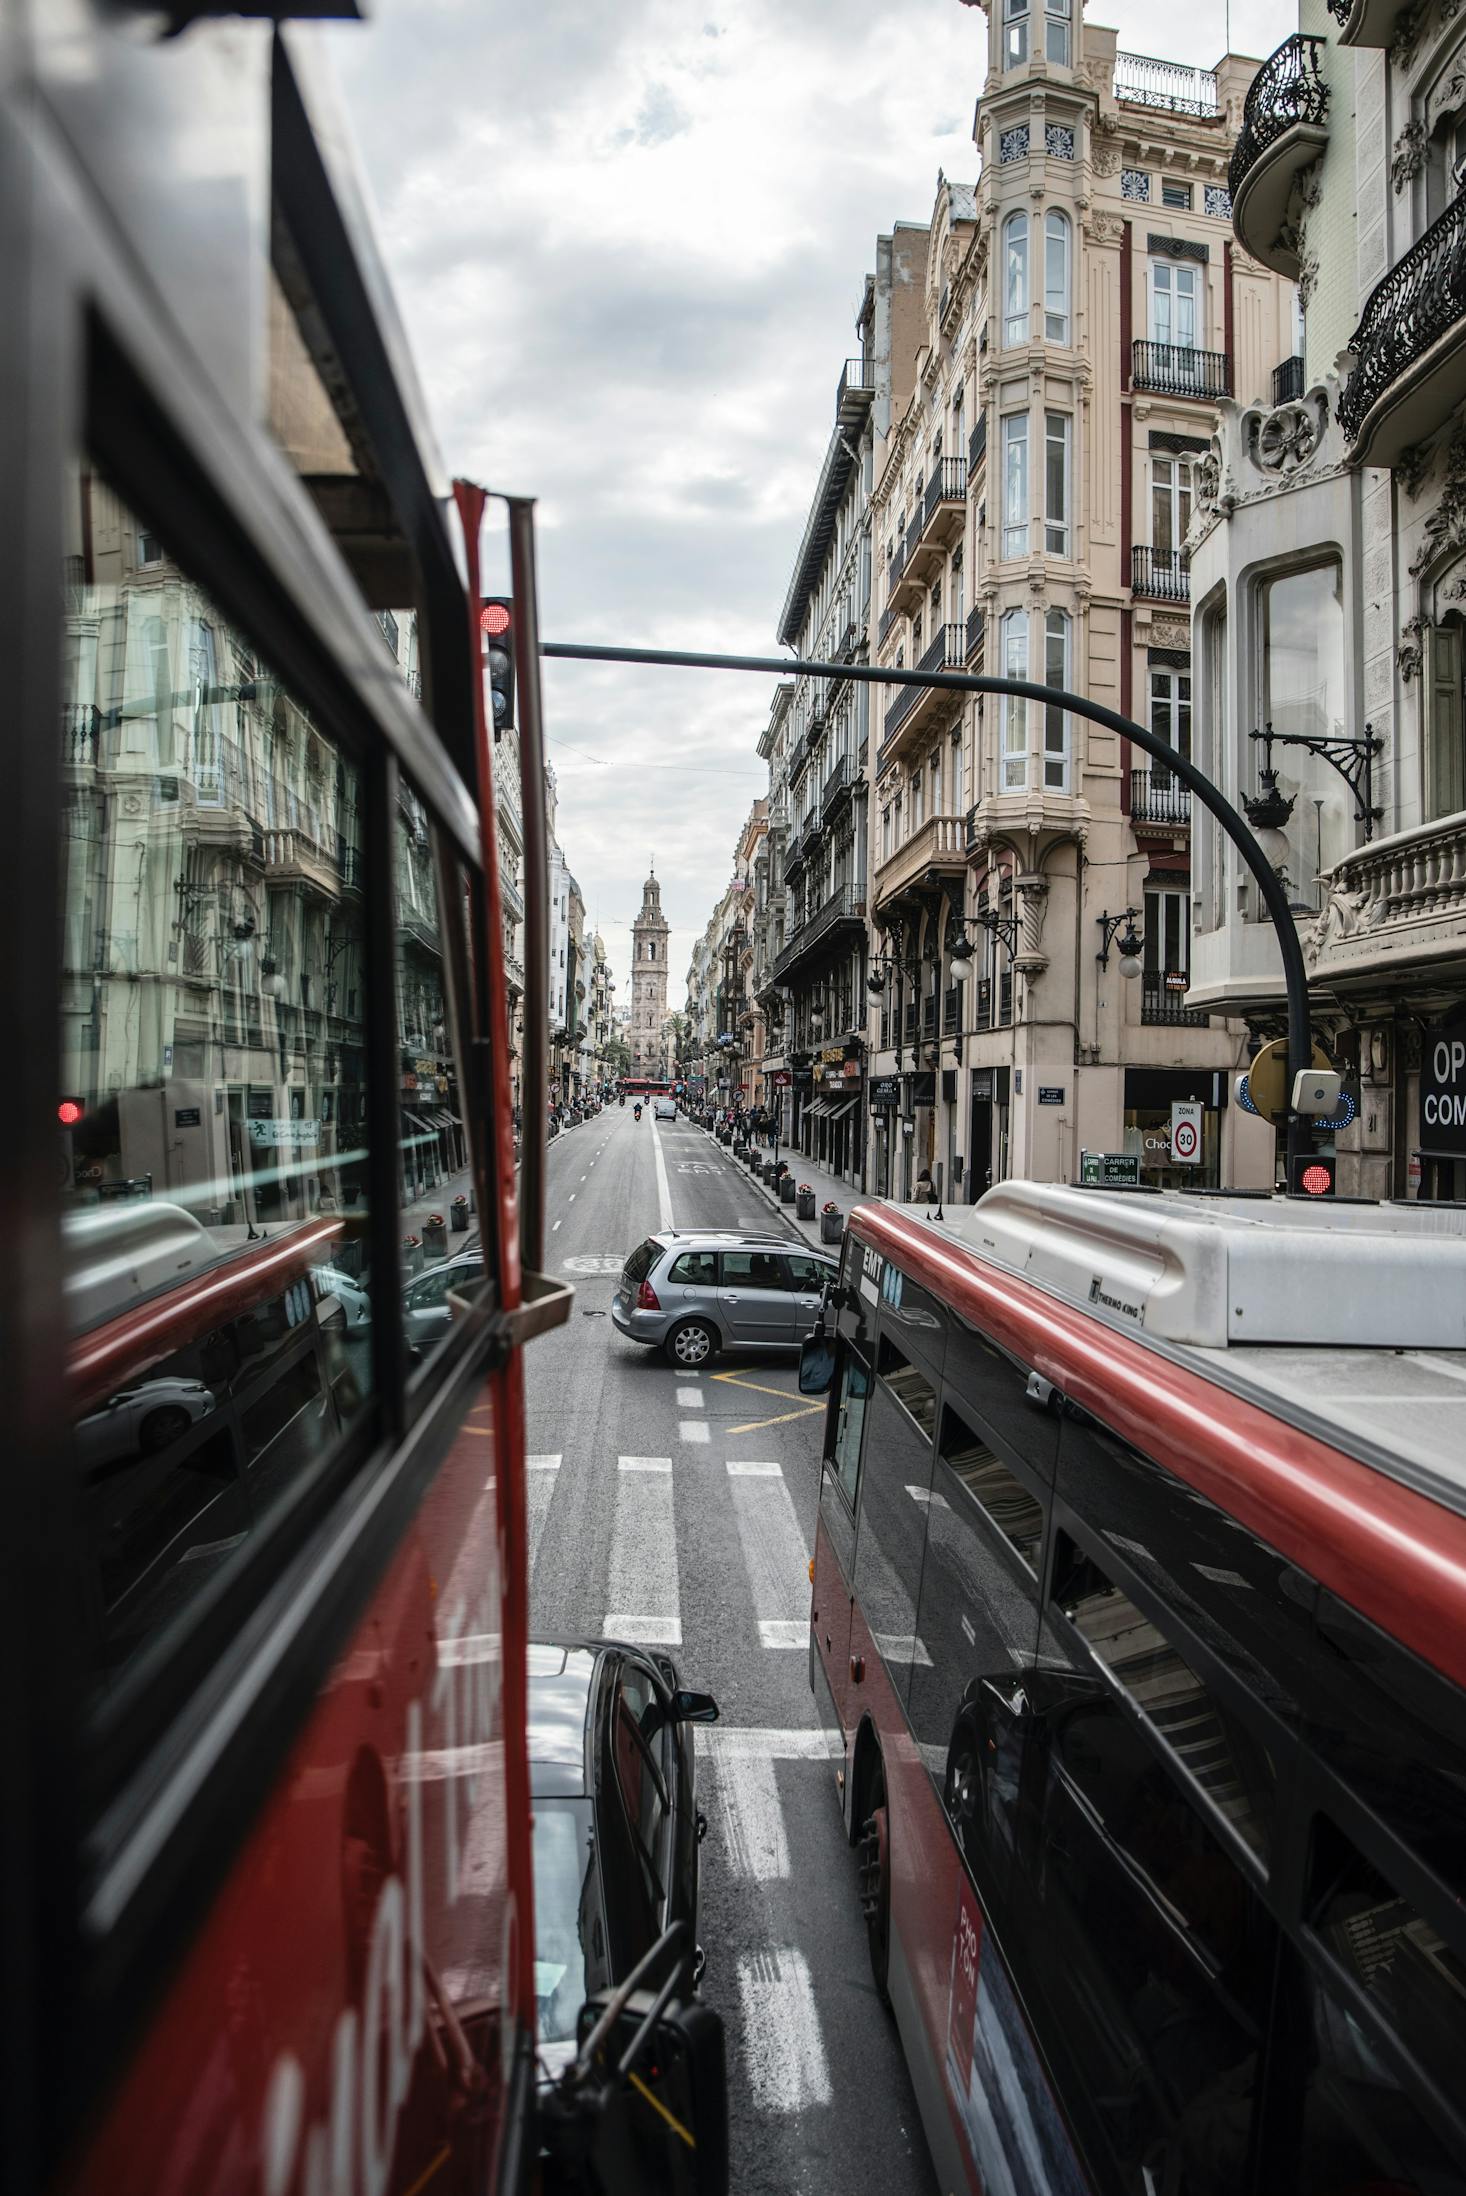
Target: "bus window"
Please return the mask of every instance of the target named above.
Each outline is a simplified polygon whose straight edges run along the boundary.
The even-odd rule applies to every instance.
[[[1017,1790],[1015,1737],[1027,1704],[1018,1695],[1038,1648],[1037,1556],[1043,1529],[1043,1506],[1036,1496],[1002,1465],[957,1409],[943,1405],[938,1465],[929,1502],[917,1632],[929,1659],[913,1668],[909,1712],[922,1752],[985,1902],[997,1904],[1006,1879]]]
[[[845,1352],[835,1426],[834,1461],[838,1480],[853,1511],[857,1497],[863,1429],[870,1385],[869,1368],[858,1352],[851,1348]]]
[[[898,1695],[905,1700],[912,1661],[923,1659],[926,1651],[916,1636],[916,1611],[933,1465],[931,1427],[935,1417],[935,1396],[930,1386],[892,1342],[881,1341],[880,1373],[868,1405],[856,1538],[854,1591]]]
[[[1026,1977],[1040,2026],[1088,2148],[1109,2162],[1098,2181],[1120,2189],[1175,2188],[1193,2196],[1231,2196],[1249,2184],[1253,2116],[1277,1953],[1275,1926],[1249,1881],[1072,1630],[1044,1620],[1037,1683],[1025,1731],[1019,1842],[1010,1897],[1026,1925],[1013,1944],[1020,1977]]]
[[[953,1315],[950,1321],[946,1374],[947,1391],[961,1396],[963,1409],[995,1455],[1017,1460],[1044,1487],[1052,1482],[1056,1463],[1061,1398],[1029,1381],[1029,1369],[1008,1355],[985,1335]]]
[[[1461,2134],[1455,2130],[1447,2142],[1434,2132],[1357,2016],[1319,1978],[1309,1975],[1303,1988],[1303,2002],[1288,2025],[1274,2024],[1274,2051],[1281,2062],[1270,2086],[1290,2113],[1286,2133],[1279,2127],[1267,2186],[1295,2190],[1298,2196],[1339,2196],[1339,2191],[1388,2191],[1390,2196],[1431,2196],[1460,2187]]]
[[[1092,1654],[1199,1784],[1228,1825],[1261,1860],[1267,1857],[1275,1811],[1276,1771],[1266,1752],[1208,1686],[1175,1645],[1098,1564],[1065,1535],[1059,1535],[1053,1569],[1053,1596]]]

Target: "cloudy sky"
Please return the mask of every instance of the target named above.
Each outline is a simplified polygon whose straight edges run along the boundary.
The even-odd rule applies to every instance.
[[[878,234],[898,219],[928,219],[939,172],[973,180],[972,119],[985,65],[986,18],[961,0],[535,0],[371,0],[371,22],[329,33],[381,220],[386,253],[449,470],[539,497],[542,632],[552,639],[768,652],[832,424],[834,394]],[[735,675],[546,666],[547,721],[560,798],[559,837],[623,983],[647,860],[654,856],[672,932],[672,1004],[680,1004],[688,953],[730,875],[738,827],[767,780],[754,746],[769,711],[771,681]],[[1162,0],[1099,0],[1096,19],[1120,25],[1122,48],[1209,67],[1225,48],[1225,7],[1216,0],[1176,13]],[[1265,55],[1295,23],[1255,0],[1237,0],[1230,14],[1234,48]]]

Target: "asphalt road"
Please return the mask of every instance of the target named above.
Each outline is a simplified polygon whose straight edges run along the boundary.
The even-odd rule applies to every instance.
[[[807,1676],[808,1559],[813,1550],[821,1406],[798,1397],[793,1356],[724,1359],[691,1376],[616,1333],[607,1309],[626,1252],[663,1225],[781,1229],[779,1219],[719,1147],[688,1122],[636,1121],[616,1106],[554,1140],[548,1158],[547,1265],[577,1281],[571,1322],[528,1353],[532,1627],[541,1636],[624,1634],[667,1642],[687,1683],[714,1692],[722,1720],[697,1734],[699,1797],[711,1825],[702,1849],[701,1934],[708,1961],[702,1990],[727,2023],[733,2189],[744,2192],[882,2191],[882,2196],[932,2196],[936,2186],[896,2031],[872,1989],[851,1852]]]

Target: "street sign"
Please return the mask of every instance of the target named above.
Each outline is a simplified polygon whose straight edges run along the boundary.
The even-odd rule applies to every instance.
[[[1042,1106],[1059,1106],[1065,1102],[1065,1086],[1038,1086],[1038,1103]]]
[[[1190,1101],[1173,1102],[1171,1110],[1171,1156],[1174,1163],[1189,1165],[1200,1164],[1201,1155],[1203,1107],[1198,1103]]]
[[[1140,1161],[1138,1155],[1081,1151],[1081,1184],[1091,1186],[1140,1186]]]

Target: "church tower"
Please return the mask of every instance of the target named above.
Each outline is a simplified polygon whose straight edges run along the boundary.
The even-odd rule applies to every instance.
[[[642,909],[632,928],[633,952],[630,1043],[633,1077],[661,1078],[667,1072],[664,1027],[667,1005],[669,925],[661,912],[659,886],[653,872],[645,882]]]

